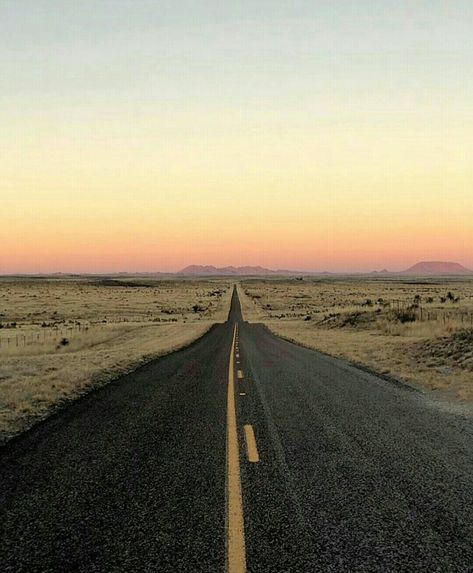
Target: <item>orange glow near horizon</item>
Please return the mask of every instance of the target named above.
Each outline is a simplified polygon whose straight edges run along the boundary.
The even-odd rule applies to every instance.
[[[425,137],[422,148],[390,140],[372,127],[348,138],[345,132],[332,129],[314,136],[312,129],[281,141],[269,128],[265,135],[251,138],[233,131],[217,143],[206,131],[170,141],[166,150],[142,143],[139,149],[127,146],[130,140],[94,143],[88,138],[56,142],[52,134],[45,138],[39,152],[35,144],[26,145],[0,160],[4,176],[0,235],[2,242],[1,273],[54,272],[175,271],[188,264],[253,265],[300,270],[350,271],[354,270],[401,269],[420,260],[454,260],[473,267],[473,255],[470,248],[473,235],[472,196],[469,190],[472,172],[464,157],[455,157],[447,145],[439,150],[437,140]]]

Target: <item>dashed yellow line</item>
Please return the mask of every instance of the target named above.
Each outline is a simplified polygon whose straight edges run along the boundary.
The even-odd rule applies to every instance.
[[[237,374],[238,379],[242,379],[244,378],[243,371],[240,369],[238,369]]]
[[[239,460],[239,455],[234,388],[234,351],[237,328],[235,324],[232,346],[230,353],[228,376],[227,409],[227,569],[228,573],[246,573],[246,557],[242,497]]]
[[[256,441],[252,425],[246,424],[248,425],[244,425],[245,439],[246,437],[247,452],[248,460],[254,463],[259,461],[259,454],[257,448]]]

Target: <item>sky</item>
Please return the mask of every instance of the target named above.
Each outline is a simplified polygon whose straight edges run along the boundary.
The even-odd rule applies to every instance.
[[[322,1],[240,0],[198,1],[138,0],[0,0],[0,273],[151,271],[173,271],[189,264],[251,265],[302,270],[352,271],[381,269],[400,270],[420,260],[455,260],[473,269],[473,3],[469,0],[332,0]]]

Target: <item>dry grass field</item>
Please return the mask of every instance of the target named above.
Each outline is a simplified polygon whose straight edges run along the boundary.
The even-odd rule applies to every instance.
[[[143,362],[186,345],[205,333],[214,322],[226,321],[232,291],[230,282],[214,280],[74,279],[19,279],[1,278],[0,283],[0,442],[23,430],[52,411],[59,405],[134,368]]]
[[[251,322],[263,322],[276,334],[303,345],[364,365],[376,371],[405,381],[417,387],[437,391],[443,396],[456,397],[466,400],[473,400],[473,279],[353,278],[328,278],[265,280],[245,280],[239,286],[240,298],[245,319]]]

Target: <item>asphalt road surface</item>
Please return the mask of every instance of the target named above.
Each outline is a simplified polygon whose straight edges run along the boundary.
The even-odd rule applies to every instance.
[[[236,292],[227,323],[215,326],[209,333],[189,347],[155,361],[93,393],[0,449],[0,572],[220,572],[352,572],[457,572],[473,571],[473,425],[470,419],[438,408],[423,395],[275,337],[262,326],[243,322]]]

